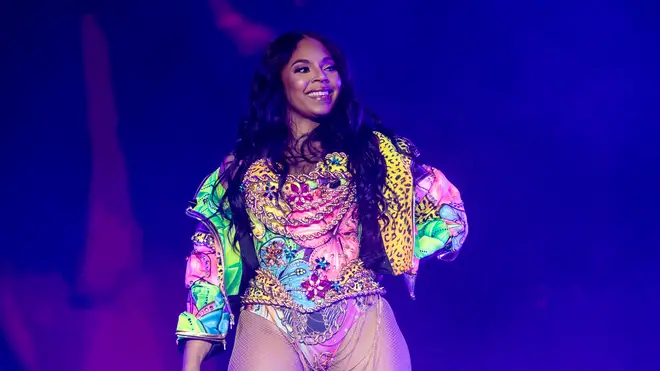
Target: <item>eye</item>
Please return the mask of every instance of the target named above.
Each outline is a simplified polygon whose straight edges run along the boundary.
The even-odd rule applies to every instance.
[[[327,71],[336,71],[336,66],[334,65],[329,65],[324,69]]]
[[[299,67],[294,70],[295,73],[306,73],[310,71],[309,67],[303,66],[305,67]]]

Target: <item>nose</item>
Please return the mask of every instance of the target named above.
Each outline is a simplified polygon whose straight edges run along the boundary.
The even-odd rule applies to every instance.
[[[329,83],[329,80],[325,72],[321,69],[313,80],[313,82]]]

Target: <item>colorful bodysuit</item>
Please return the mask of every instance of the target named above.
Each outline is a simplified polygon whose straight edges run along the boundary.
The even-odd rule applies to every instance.
[[[252,235],[259,267],[242,298],[243,310],[252,312],[274,323],[295,346],[306,369],[325,370],[332,364],[333,358],[354,322],[384,292],[372,272],[364,267],[359,257],[360,228],[357,216],[356,190],[347,166],[349,158],[343,153],[330,153],[308,174],[288,176],[278,195],[279,178],[268,159],[254,162],[246,173],[241,186],[252,227]],[[380,147],[388,166],[386,199],[391,222],[381,222],[383,241],[394,273],[404,275],[413,296],[414,279],[420,259],[432,256],[451,261],[457,254],[467,234],[467,222],[459,193],[440,171],[425,165],[417,165],[402,154],[386,137],[376,133],[380,140]],[[177,331],[179,339],[200,338],[216,342],[223,341],[234,318],[227,304],[227,296],[237,295],[241,272],[240,255],[231,251],[231,233],[228,220],[211,211],[213,203],[222,197],[224,190],[218,181],[221,168],[206,179],[197,195],[197,205],[188,213],[209,227],[199,230],[193,237],[194,249],[188,262],[186,282],[190,290],[187,311],[181,314]],[[410,143],[401,138],[399,146],[412,152]]]

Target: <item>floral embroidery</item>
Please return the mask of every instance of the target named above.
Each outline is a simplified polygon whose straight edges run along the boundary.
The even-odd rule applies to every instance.
[[[279,241],[275,241],[266,248],[267,254],[265,259],[267,265],[271,266],[276,265],[280,265],[284,263],[281,258],[281,255],[285,247],[286,247],[284,243]]]
[[[298,206],[302,206],[305,202],[310,202],[313,200],[313,196],[310,192],[309,184],[305,183],[301,183],[299,187],[296,183],[290,185],[290,187],[292,194],[287,196],[287,201],[290,203],[294,203],[298,205]]]
[[[296,268],[294,272],[296,276],[300,276],[306,273],[305,269],[301,268]]]
[[[331,156],[330,154],[328,161],[329,159],[330,164],[335,165],[339,165],[341,164],[341,160],[337,154],[332,154]]]
[[[248,210],[258,219],[274,234],[293,240],[297,245],[307,248],[314,248],[325,242],[327,233],[333,230],[354,202],[356,190],[354,185],[351,181],[352,175],[343,168],[339,171],[331,171],[323,165],[328,161],[319,162],[316,170],[306,174],[294,175],[290,174],[282,187],[283,197],[280,197],[278,185],[279,176],[272,171],[265,160],[260,160],[251,165],[244,178],[246,186],[245,199]],[[333,181],[333,187],[322,185],[319,179],[326,179],[328,183]],[[264,193],[272,185],[276,185],[275,189],[270,188],[270,194],[275,200],[269,200],[269,192]]]
[[[319,270],[326,270],[328,267],[329,263],[330,262],[326,261],[325,257],[320,257],[315,260],[316,264],[317,264],[316,269]]]
[[[259,279],[254,280],[244,299],[245,303],[266,303],[277,302],[285,306],[307,311],[313,311],[328,302],[358,294],[380,292],[381,288],[369,277],[360,278],[370,280],[369,290],[356,292],[357,282],[343,278],[340,271],[352,262],[358,262],[357,215],[355,211],[355,189],[350,172],[346,168],[346,156],[342,154],[329,154],[310,174],[290,175],[282,186],[282,196],[277,185],[278,176],[262,161],[252,165],[245,177],[246,190],[245,197],[250,213],[265,226],[266,233],[254,242],[260,259]]]
[[[325,160],[322,164],[327,164],[327,169],[331,172],[343,172],[347,171],[347,158],[346,154],[337,152],[326,155]]]
[[[301,313],[313,313],[347,298],[376,294],[384,294],[384,289],[375,281],[373,272],[365,268],[361,260],[356,259],[344,266],[338,278],[331,281],[324,272],[310,271],[309,267],[303,260],[295,260],[281,271],[261,268],[257,270],[257,275],[246,290],[243,300],[244,305],[256,304],[274,305],[294,309]]]
[[[314,299],[316,297],[321,298],[325,298],[326,293],[330,287],[330,283],[324,276],[317,273],[312,273],[309,279],[305,281],[300,286],[305,289],[307,298],[310,300]]]
[[[290,261],[294,259],[296,255],[297,251],[298,250],[294,247],[289,245],[287,245],[284,247],[284,251],[283,251],[285,259],[289,260]]]
[[[354,206],[340,222],[335,230],[331,232],[330,238],[323,244],[315,248],[310,255],[310,263],[314,268],[317,263],[317,259],[323,259],[327,262],[327,266],[323,271],[330,281],[336,279],[342,267],[352,260],[358,258],[359,245],[357,219],[357,212]]]
[[[272,185],[270,182],[266,184],[265,193],[264,191],[263,197],[265,197],[272,201],[275,199],[277,191],[275,185]]]

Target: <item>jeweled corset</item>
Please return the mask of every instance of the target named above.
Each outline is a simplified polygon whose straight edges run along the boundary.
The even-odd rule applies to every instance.
[[[244,296],[243,304],[268,304],[294,308],[302,312],[313,311],[345,298],[378,293],[382,290],[375,281],[371,272],[363,267],[358,257],[359,243],[359,229],[357,218],[354,186],[347,168],[347,156],[342,153],[330,153],[309,174],[288,176],[278,196],[278,176],[266,160],[257,161],[247,170],[243,183],[247,210],[251,219],[256,251],[260,267],[255,278],[250,284]]]

